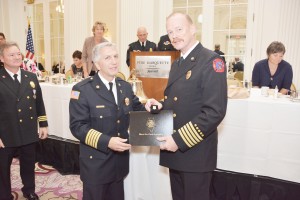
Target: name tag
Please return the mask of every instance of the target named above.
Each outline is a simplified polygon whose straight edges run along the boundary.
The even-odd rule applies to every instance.
[[[105,105],[97,105],[96,108],[105,108]]]

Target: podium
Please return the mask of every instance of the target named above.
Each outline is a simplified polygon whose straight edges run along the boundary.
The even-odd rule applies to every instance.
[[[143,85],[143,89],[145,94],[148,98],[153,98],[157,100],[162,100],[164,91],[168,81],[169,72],[171,68],[172,63],[180,56],[180,51],[157,51],[149,52],[144,51],[142,52],[130,52],[130,71],[135,70],[137,78],[142,81]]]

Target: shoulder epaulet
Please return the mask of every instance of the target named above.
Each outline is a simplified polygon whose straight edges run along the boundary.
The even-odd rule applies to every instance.
[[[128,81],[121,79],[123,78],[117,77],[116,78],[117,81],[127,82]]]
[[[76,84],[79,88],[80,87],[85,85],[93,81],[93,77],[88,77],[90,78],[87,78]]]
[[[21,68],[21,71],[23,72],[20,72],[26,74],[24,75],[36,77],[36,74],[32,72],[28,71],[25,70]]]

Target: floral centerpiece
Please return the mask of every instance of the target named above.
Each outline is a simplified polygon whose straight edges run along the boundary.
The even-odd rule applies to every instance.
[[[22,67],[24,70],[29,71],[36,74],[38,78],[41,78],[42,77],[42,73],[41,72],[38,68],[36,64],[33,60],[26,58],[23,59]]]

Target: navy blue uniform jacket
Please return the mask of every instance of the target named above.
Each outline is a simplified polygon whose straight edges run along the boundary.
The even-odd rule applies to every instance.
[[[48,126],[44,104],[42,96],[42,92],[37,78],[35,74],[21,69],[21,81],[19,93],[18,94],[14,86],[14,81],[3,66],[0,70],[0,122],[0,137],[6,147],[17,147],[39,141],[38,134],[38,122],[40,127],[46,127]]]
[[[128,174],[129,170],[129,151],[121,152],[116,152],[108,148],[108,144],[111,137],[115,137],[128,138],[129,112],[135,110],[144,110],[144,106],[140,103],[139,99],[135,96],[129,83],[119,78],[116,78],[118,105],[115,102],[114,98],[101,80],[98,74],[94,76],[84,80],[73,87],[69,106],[70,118],[70,129],[72,133],[80,142],[80,172],[81,180],[89,184],[105,184],[114,181],[120,180]]]
[[[183,61],[179,67],[177,61],[173,62],[169,76],[169,79],[164,94],[164,109],[173,110],[174,114],[174,132],[172,136],[179,148],[176,152],[161,151],[160,164],[169,168],[180,171],[191,172],[203,172],[215,170],[217,157],[217,145],[218,141],[217,128],[221,122],[225,115],[227,106],[227,94],[226,67],[222,58],[217,54],[205,48],[199,43]]]
[[[129,45],[128,49],[127,50],[127,56],[126,60],[127,66],[130,66],[130,52],[135,51],[150,51],[151,48],[153,50],[151,51],[156,51],[156,45],[155,43],[148,40],[146,42],[146,46],[143,48],[140,43],[139,40],[130,44]]]

